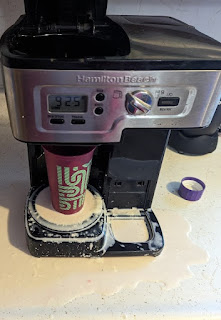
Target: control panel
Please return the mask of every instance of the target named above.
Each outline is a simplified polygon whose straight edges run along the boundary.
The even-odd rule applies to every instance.
[[[120,142],[124,129],[142,128],[177,129],[203,127],[209,125],[220,100],[221,82],[221,71],[199,70],[160,70],[156,71],[122,70],[115,71],[107,70],[57,70],[15,69],[4,67],[6,88],[11,124],[14,136],[18,139],[26,142],[53,143],[105,143]],[[14,84],[20,82],[20,87]]]
[[[174,119],[178,117],[184,116],[189,113],[193,105],[196,95],[196,89],[192,87],[174,88],[176,87],[140,87],[136,88],[114,87],[95,87],[91,86],[79,87],[44,86],[41,90],[41,123],[38,124],[47,130],[58,130],[95,131],[110,130],[115,124],[123,118],[140,119],[165,119]],[[137,122],[133,124],[136,127]]]

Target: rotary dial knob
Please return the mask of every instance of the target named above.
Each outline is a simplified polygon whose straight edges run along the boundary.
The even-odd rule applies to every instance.
[[[126,98],[126,108],[129,114],[134,115],[144,115],[148,113],[151,110],[153,99],[151,95],[148,91],[144,90],[138,90],[140,91],[135,91],[131,93],[127,93]]]

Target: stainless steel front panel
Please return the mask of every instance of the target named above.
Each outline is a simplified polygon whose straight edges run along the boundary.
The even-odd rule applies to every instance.
[[[188,128],[209,126],[220,99],[221,93],[221,71],[200,71],[196,70],[190,71],[97,71],[41,70],[11,69],[4,66],[5,85],[9,112],[13,134],[17,139],[28,142],[38,142],[45,143],[49,142],[66,143],[91,143],[114,142],[120,141],[122,131],[126,128]],[[48,105],[48,98],[49,94],[66,95],[88,95],[88,109],[86,113],[64,113],[60,112],[50,113]],[[129,115],[125,107],[127,93],[145,89],[150,92],[153,97],[152,110],[145,115]],[[162,97],[180,97],[178,107],[158,106],[158,100]],[[103,102],[96,101],[96,93],[102,93],[106,96]],[[51,124],[51,119],[63,119],[63,124]],[[95,111],[97,107],[103,108],[103,114],[97,115]],[[86,123],[72,124],[74,119],[81,119]]]

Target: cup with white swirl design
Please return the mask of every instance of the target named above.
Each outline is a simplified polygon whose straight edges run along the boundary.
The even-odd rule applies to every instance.
[[[59,147],[46,145],[48,146],[43,146],[46,161],[48,177],[50,189],[52,204],[55,210],[63,214],[73,214],[79,212],[83,207],[89,178],[93,154],[96,147],[69,147],[63,146]]]

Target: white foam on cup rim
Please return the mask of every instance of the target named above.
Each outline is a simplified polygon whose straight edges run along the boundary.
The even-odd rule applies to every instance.
[[[195,191],[203,191],[203,187],[199,182],[192,180],[184,180],[182,183],[184,187],[190,190]]]

